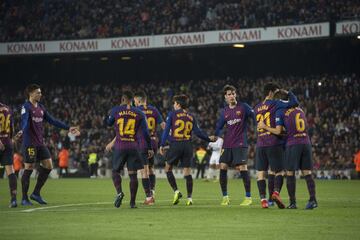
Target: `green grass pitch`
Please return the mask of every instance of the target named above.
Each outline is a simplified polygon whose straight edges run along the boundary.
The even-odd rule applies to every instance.
[[[7,180],[0,180],[0,239],[53,239],[181,239],[327,239],[360,239],[359,229],[360,223],[360,181],[316,181],[317,193],[319,208],[312,210],[304,210],[308,195],[305,182],[301,180],[297,181],[298,210],[279,209],[275,207],[261,210],[256,182],[252,182],[253,205],[249,207],[239,207],[244,195],[242,180],[230,180],[228,185],[231,202],[230,206],[220,206],[221,197],[219,183],[194,181],[193,206],[185,206],[185,198],[176,207],[171,204],[173,194],[166,180],[157,180],[156,205],[152,206],[142,206],[144,195],[140,180],[138,195],[138,209],[129,209],[129,199],[128,180],[123,180],[123,187],[125,194],[123,205],[118,209],[113,207],[114,191],[111,179],[61,179],[48,181],[42,192],[43,197],[50,203],[44,207],[36,203],[31,207],[19,207],[15,209],[8,209],[8,203],[9,197]],[[177,179],[178,185],[182,193],[186,196],[185,180]],[[287,192],[284,184],[282,196],[287,205]],[[35,180],[31,179],[30,191],[34,187]],[[20,180],[17,188],[21,192]],[[22,197],[19,193],[18,200]]]

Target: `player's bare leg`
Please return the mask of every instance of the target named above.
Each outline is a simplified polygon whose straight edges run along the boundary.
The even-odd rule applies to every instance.
[[[216,164],[211,164],[209,167],[207,178],[206,180],[209,181],[214,180],[214,182],[217,182],[219,178],[219,174],[217,173],[220,168],[220,165]]]
[[[214,172],[215,170],[215,177],[213,178],[215,178],[214,182],[219,182],[219,178],[220,164],[216,164],[215,167]]]
[[[206,177],[205,181],[209,181],[213,179],[215,168],[215,164],[210,164],[208,170],[207,179]]]

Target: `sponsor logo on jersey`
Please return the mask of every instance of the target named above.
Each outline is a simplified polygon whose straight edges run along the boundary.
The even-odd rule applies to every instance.
[[[44,121],[43,120],[43,118],[41,117],[32,117],[32,120],[37,123]]]
[[[241,119],[234,119],[227,121],[228,126],[229,125],[233,125],[238,123],[241,122]]]

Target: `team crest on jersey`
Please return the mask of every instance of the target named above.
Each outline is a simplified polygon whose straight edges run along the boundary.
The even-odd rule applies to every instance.
[[[241,115],[241,111],[236,111],[236,115],[239,116]]]
[[[25,114],[26,112],[24,105],[21,109],[21,114]]]

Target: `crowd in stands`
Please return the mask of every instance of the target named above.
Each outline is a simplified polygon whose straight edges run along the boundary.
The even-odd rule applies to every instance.
[[[2,0],[0,4],[0,42],[54,40],[98,38],[162,34],[203,31],[263,27],[334,21],[349,19],[358,19],[360,15],[360,2],[356,0],[245,0],[173,0],[166,1],[158,0],[134,0],[130,1],[122,0],[34,0],[30,1],[14,0]]]
[[[262,88],[266,82],[273,81],[279,83],[284,89],[292,89],[299,99],[301,106],[306,112],[313,149],[314,168],[318,170],[343,169],[353,168],[353,155],[360,147],[360,105],[359,101],[360,77],[354,74],[347,75],[321,75],[302,77],[289,76],[283,77],[245,78],[208,79],[170,82],[114,85],[110,84],[68,85],[46,85],[42,86],[44,105],[52,115],[67,122],[80,127],[82,134],[78,139],[70,139],[65,133],[46,124],[46,139],[55,160],[58,153],[62,147],[70,148],[70,156],[71,162],[78,166],[87,161],[87,156],[92,152],[96,152],[105,165],[110,157],[103,153],[105,146],[115,135],[114,130],[104,126],[103,121],[109,110],[120,102],[120,94],[122,89],[145,90],[149,97],[149,103],[155,105],[160,111],[165,119],[172,106],[172,95],[182,93],[187,94],[191,100],[189,110],[195,114],[201,127],[210,135],[214,134],[216,123],[220,109],[225,105],[221,89],[226,84],[234,84],[238,90],[238,99],[253,106],[264,99]],[[15,112],[16,129],[19,129],[20,107],[24,100],[23,90],[18,89],[1,89],[0,101],[10,105]],[[254,165],[255,136],[252,122],[249,128],[249,165]],[[197,146],[202,145],[206,147],[205,143],[194,137]]]

